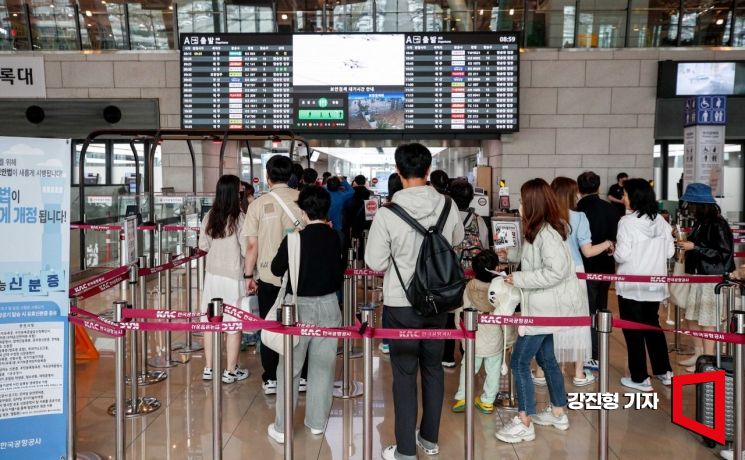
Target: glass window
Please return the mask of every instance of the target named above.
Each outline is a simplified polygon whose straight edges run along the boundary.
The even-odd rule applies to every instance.
[[[376,0],[377,16],[377,32],[401,32],[424,31],[424,4],[423,0]],[[429,10],[433,5],[428,4],[427,9]],[[439,18],[435,13],[434,18]],[[434,19],[435,23],[439,19]]]
[[[495,31],[520,31],[522,28],[524,14],[523,1],[508,0],[506,1],[499,1],[498,5],[490,8],[490,30]],[[481,15],[481,9],[477,13]]]
[[[85,165],[86,185],[102,185],[106,183],[106,174],[107,164],[106,147],[106,143],[93,143],[88,146],[85,158]],[[75,152],[72,175],[72,184],[75,185],[79,184],[79,176],[80,154],[83,144],[78,142],[75,146]]]
[[[654,182],[654,188],[655,194],[658,199],[663,199],[664,196],[662,188],[662,165],[661,144],[655,144],[653,152]]]
[[[734,36],[732,40],[732,46],[737,47],[745,47],[745,1],[741,2],[738,2],[738,5],[735,11],[735,31]]]
[[[574,46],[576,1],[572,0],[528,0],[527,5],[528,9],[526,14],[526,43],[528,47],[548,47],[557,48]]]
[[[680,197],[678,189],[684,170],[684,144],[668,144],[668,168],[667,191],[667,199],[675,201]]]
[[[253,6],[237,4],[226,4],[227,24],[227,28],[228,32],[245,32],[250,33],[265,32],[274,32],[275,28],[275,22],[273,16],[273,11],[271,6]],[[289,17],[287,13],[282,13],[278,16],[281,18],[283,14]]]
[[[134,50],[157,49],[155,50],[168,49],[173,47],[172,27],[173,17],[172,9],[166,8],[149,8],[145,9],[141,4],[133,3],[129,3],[128,7],[130,30],[130,36],[131,48]]]
[[[18,3],[14,5],[0,5],[0,50],[29,50],[28,30],[25,10],[22,4]]]
[[[678,0],[631,0],[631,8],[628,47],[647,47],[676,46],[679,20],[679,10],[680,4]]]
[[[697,0],[686,0],[681,24],[681,37],[680,42],[681,46],[716,46],[728,44],[731,15],[730,10],[731,1],[719,0],[710,1],[705,3]]]
[[[35,50],[79,50],[80,46],[77,33],[77,27],[75,23],[75,9],[71,6],[67,6],[52,3],[48,5],[38,6],[30,6],[33,44]]]
[[[720,203],[723,213],[727,219],[739,222],[743,220],[744,203],[743,202],[743,191],[745,188],[743,181],[743,169],[745,166],[743,159],[742,145],[738,144],[725,144],[724,169],[724,197]]]
[[[576,46],[587,48],[611,48],[624,46],[626,31],[627,4],[625,0],[580,0],[580,11],[578,20]]]
[[[219,7],[222,3],[207,1],[191,1],[178,4],[178,21],[180,33],[217,33],[222,30],[221,21],[221,15]],[[217,5],[217,10],[212,8]]]
[[[92,49],[96,50],[111,49],[129,49],[129,44],[127,41],[125,18],[125,9],[126,5],[107,2],[103,0],[95,8],[91,9],[80,10],[79,14],[83,49]]]
[[[113,146],[111,180],[113,184],[123,184],[127,185],[132,184],[127,190],[133,194],[135,190],[134,185],[136,177],[135,159],[129,143],[114,143]],[[139,173],[141,190],[144,190],[144,178],[145,174],[144,157],[145,159],[143,144],[135,144],[139,161]]]

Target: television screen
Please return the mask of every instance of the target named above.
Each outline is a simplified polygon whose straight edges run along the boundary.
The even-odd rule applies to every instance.
[[[735,93],[735,82],[736,64],[733,62],[693,62],[689,63],[679,63],[677,67],[677,73],[676,96],[682,96],[707,95],[731,95]]]
[[[402,33],[396,34],[181,34],[182,124],[184,128],[221,129],[293,130],[299,132],[357,133],[364,132],[460,133],[469,132],[497,133],[518,131],[519,48],[517,35],[513,33]]]

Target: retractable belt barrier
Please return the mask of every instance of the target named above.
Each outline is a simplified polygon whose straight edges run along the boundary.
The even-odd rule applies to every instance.
[[[73,230],[109,231],[119,231],[124,229],[121,225],[109,224],[96,225],[94,224],[70,224],[70,228]],[[195,227],[176,225],[163,225],[162,230],[166,232],[178,232],[186,230],[199,231],[201,227]],[[157,225],[141,225],[137,227],[138,230],[147,231],[157,230]]]

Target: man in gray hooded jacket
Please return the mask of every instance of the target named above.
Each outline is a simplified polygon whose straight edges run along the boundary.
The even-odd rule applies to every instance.
[[[442,364],[444,340],[391,340],[390,345],[390,357],[392,366],[396,445],[389,446],[381,453],[384,460],[415,460],[417,445],[429,456],[440,453],[437,443],[444,392],[444,375]],[[391,211],[383,207],[377,213],[371,227],[364,259],[371,269],[385,272],[383,291],[384,302],[383,325],[388,328],[442,329],[447,323],[447,313],[426,317],[418,315],[407,299],[405,291],[394,270],[392,260],[396,260],[401,276],[407,287],[413,276],[423,237]],[[431,168],[431,153],[424,145],[413,143],[399,146],[395,153],[396,168],[405,189],[395,194],[393,201],[426,228],[436,225],[447,198],[425,183]],[[442,233],[451,244],[458,244],[464,239],[464,229],[456,206],[452,206]],[[418,411],[417,373],[420,367],[423,408],[420,429],[416,431],[416,418]]]

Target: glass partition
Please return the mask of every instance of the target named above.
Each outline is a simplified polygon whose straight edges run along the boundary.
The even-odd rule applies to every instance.
[[[106,147],[106,143],[91,143],[86,151],[85,162],[86,185],[101,185],[106,183],[107,160]],[[79,184],[79,174],[80,154],[83,144],[79,143],[75,145],[75,152],[72,173],[72,185]]]
[[[586,48],[607,48],[624,47],[626,28],[627,5],[626,0],[579,0],[580,9],[577,28],[576,46]]]
[[[20,3],[9,5],[5,2],[0,3],[0,50],[6,51],[23,50],[30,50],[28,25],[25,8]]]
[[[141,4],[133,3],[129,3],[128,7],[131,49],[136,50],[145,50],[149,49],[162,50],[173,48],[173,16],[172,7],[146,8]]]
[[[576,7],[576,2],[572,0],[552,0],[548,1],[532,0],[527,0],[526,29],[526,42],[528,47],[548,47],[557,48],[574,47]]]
[[[631,0],[631,5],[628,47],[650,47],[677,46],[678,27],[680,15],[680,2],[676,0]]]
[[[80,30],[83,49],[97,50],[118,49],[129,49],[126,19],[126,4],[110,3],[102,0],[99,4],[79,11]]]
[[[80,46],[75,17],[75,7],[51,3],[49,5],[33,6],[29,7],[33,40],[33,45],[35,50],[79,50]]]

